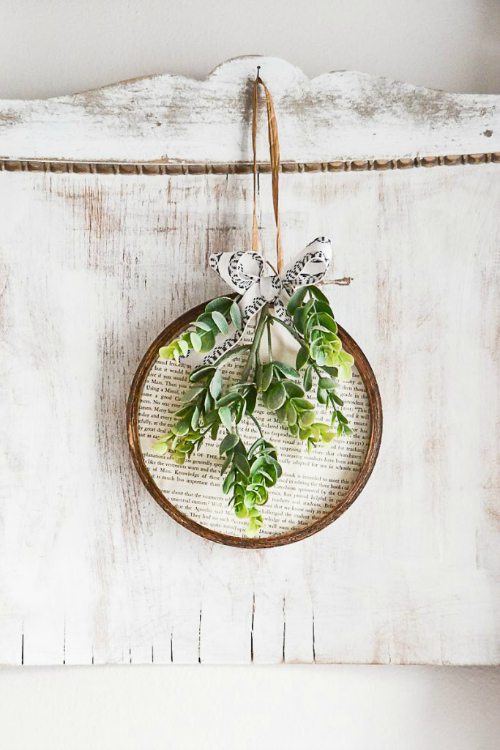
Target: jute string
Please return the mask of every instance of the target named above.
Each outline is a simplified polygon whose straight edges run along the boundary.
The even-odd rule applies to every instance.
[[[283,264],[281,241],[279,210],[279,179],[280,159],[278,129],[277,120],[272,97],[266,85],[260,77],[260,67],[259,65],[253,91],[253,120],[252,135],[253,157],[253,217],[252,240],[252,250],[258,253],[257,195],[257,138],[259,95],[259,86],[262,86],[265,93],[268,125],[268,134],[272,179],[272,190],[274,213],[276,225],[276,242],[277,272],[281,271]]]

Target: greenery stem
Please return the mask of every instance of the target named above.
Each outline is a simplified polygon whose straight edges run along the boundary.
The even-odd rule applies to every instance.
[[[271,362],[273,361],[272,340],[272,333],[271,329],[272,323],[270,315],[267,320],[267,331],[268,345],[269,361]]]
[[[247,417],[251,419],[253,421],[257,428],[261,437],[263,437],[263,433],[259,423],[253,415],[249,414],[247,414]]]
[[[252,344],[249,352],[247,361],[240,380],[245,383],[248,380],[256,359],[256,355],[259,350],[262,337],[265,327],[266,321],[269,316],[268,305],[266,304],[261,311],[259,319]]]
[[[269,316],[269,320],[277,322],[285,328],[301,345],[305,345],[305,339],[296,332],[297,331],[280,319],[273,316]]]

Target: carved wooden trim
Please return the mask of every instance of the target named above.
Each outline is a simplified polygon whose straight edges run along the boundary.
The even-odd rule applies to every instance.
[[[206,175],[247,174],[252,172],[253,166],[251,162],[217,163],[170,163],[92,162],[0,159],[0,171],[44,173],[104,174],[137,175]],[[384,159],[319,162],[285,162],[280,165],[281,173],[322,172],[351,172],[401,170],[424,167],[474,165],[494,163],[500,165],[500,152],[487,153]],[[260,162],[258,166],[259,173],[271,173],[270,162]]]

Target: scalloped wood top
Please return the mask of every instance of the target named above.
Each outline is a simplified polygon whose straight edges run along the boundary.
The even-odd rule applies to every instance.
[[[167,74],[131,80],[88,92],[46,100],[0,102],[0,158],[8,169],[38,169],[29,162],[75,162],[144,165],[137,171],[159,173],[181,165],[196,165],[203,171],[244,171],[251,157],[250,112],[251,86],[259,63],[262,75],[273,93],[279,121],[282,158],[289,170],[344,169],[347,162],[351,169],[379,169],[438,164],[500,162],[500,96],[447,94],[356,72],[330,72],[310,80],[296,67],[278,58],[242,57],[221,64],[203,81]],[[258,146],[260,158],[268,157],[263,127]]]

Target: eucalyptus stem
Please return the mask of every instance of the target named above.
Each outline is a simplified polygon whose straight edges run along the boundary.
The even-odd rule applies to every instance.
[[[249,352],[247,361],[241,377],[241,382],[247,382],[255,362],[257,353],[259,351],[260,345],[266,322],[269,316],[268,305],[266,304],[262,309],[255,332],[253,341]]]
[[[251,414],[247,414],[247,417],[253,421],[258,430],[261,437],[263,437],[263,433],[262,428],[261,428],[259,423],[255,417]]]
[[[276,322],[283,326],[302,346],[305,342],[305,339],[297,333],[297,331],[282,320],[274,316],[269,315],[269,320]]]
[[[271,316],[269,316],[266,325],[267,329],[268,347],[269,361],[273,361],[272,338],[271,326],[272,326]]]

